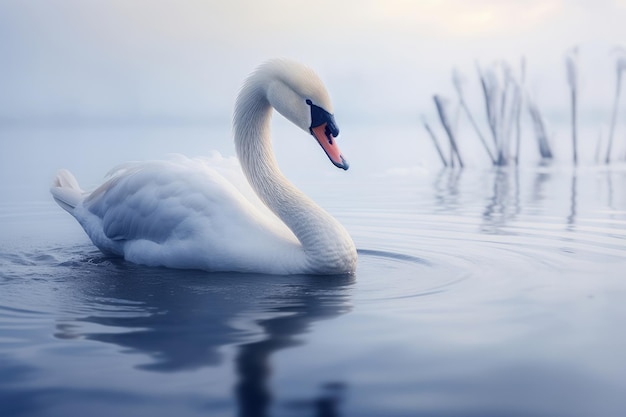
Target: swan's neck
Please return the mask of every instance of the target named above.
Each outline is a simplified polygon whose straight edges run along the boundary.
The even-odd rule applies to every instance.
[[[234,136],[236,150],[244,172],[252,187],[261,199],[291,230],[301,243],[308,273],[338,273],[353,272],[356,261],[356,252],[353,241],[341,224],[288,181],[278,167],[272,147],[270,131],[272,108],[265,95],[265,91],[261,88],[248,84],[241,92],[235,109]]]

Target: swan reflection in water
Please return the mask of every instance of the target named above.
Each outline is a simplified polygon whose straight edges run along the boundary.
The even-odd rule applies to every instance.
[[[87,315],[60,322],[56,326],[58,338],[83,338],[117,345],[124,348],[124,352],[145,354],[151,358],[149,362],[136,366],[142,370],[156,372],[177,372],[221,365],[224,359],[221,352],[225,346],[236,346],[235,365],[237,380],[234,389],[240,416],[268,416],[273,396],[270,388],[271,370],[271,357],[282,350],[303,343],[297,338],[307,333],[314,322],[339,316],[350,310],[349,291],[355,276],[281,276],[242,274],[209,274],[198,271],[182,271],[136,267],[118,260],[107,260],[103,268],[108,273],[87,277],[77,282],[82,302],[90,301],[96,304]],[[284,406],[313,409],[316,416],[336,416],[345,384],[339,381],[327,381],[311,399],[293,401]],[[91,323],[116,329],[97,332],[82,323]]]

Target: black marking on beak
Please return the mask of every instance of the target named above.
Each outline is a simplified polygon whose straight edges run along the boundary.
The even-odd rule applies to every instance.
[[[330,144],[332,144],[332,138],[339,136],[339,129],[336,123],[333,115],[322,108],[313,104],[311,100],[307,98],[306,102],[311,108],[311,124],[310,128],[311,134],[313,128],[320,126],[326,123],[325,133],[328,139]]]

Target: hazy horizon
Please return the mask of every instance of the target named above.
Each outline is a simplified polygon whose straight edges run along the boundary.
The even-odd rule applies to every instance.
[[[58,0],[54,1],[7,1],[0,3],[0,56],[4,57],[0,73],[0,123],[24,123],[166,121],[188,123],[229,122],[235,95],[243,78],[261,62],[272,57],[292,57],[315,68],[327,84],[342,120],[403,123],[415,122],[419,113],[434,113],[431,97],[435,93],[454,98],[450,77],[455,66],[465,75],[469,91],[478,92],[475,65],[487,66],[505,59],[517,74],[522,56],[527,60],[527,88],[547,113],[561,119],[568,114],[568,95],[563,57],[571,47],[580,46],[581,98],[581,117],[606,123],[606,112],[612,103],[615,75],[615,54],[610,53],[626,35],[626,1],[557,1],[434,0],[415,2],[401,0],[335,3],[325,0],[314,3],[274,1],[259,3],[241,0],[222,4],[194,1],[109,1],[105,3]]]

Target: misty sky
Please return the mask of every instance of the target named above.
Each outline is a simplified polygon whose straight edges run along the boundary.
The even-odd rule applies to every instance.
[[[475,61],[484,66],[505,58],[515,69],[522,54],[528,61],[528,88],[544,106],[568,110],[563,58],[568,49],[579,44],[583,94],[587,106],[609,106],[615,75],[613,48],[626,42],[626,0],[369,0],[319,1],[281,0],[255,1],[143,0],[0,0],[0,121],[127,120],[227,121],[242,78],[259,63],[274,56],[293,57],[315,68],[326,81],[338,111],[351,120],[406,120],[413,123],[421,109],[431,108],[432,93],[452,94],[450,74],[454,65],[462,69],[471,84],[475,84]]]

